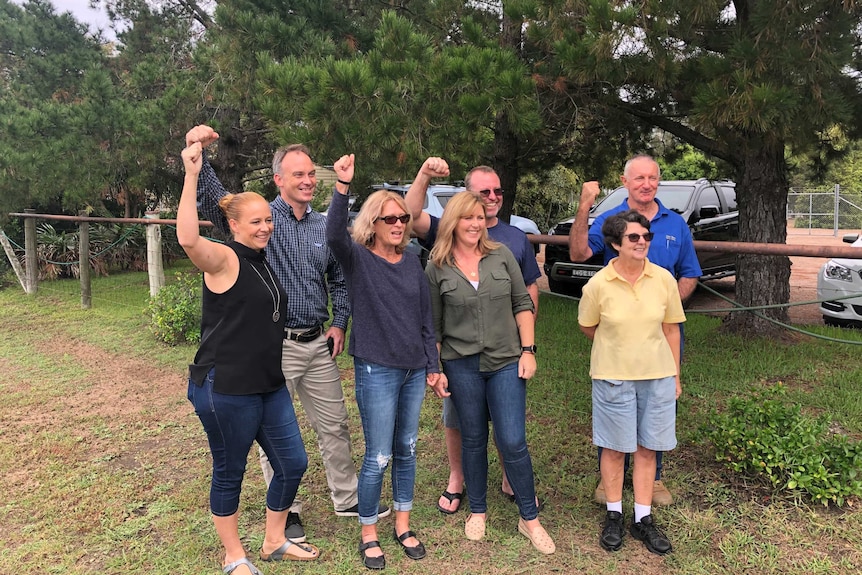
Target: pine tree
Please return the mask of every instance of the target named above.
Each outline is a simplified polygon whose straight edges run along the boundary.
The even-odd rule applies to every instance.
[[[859,82],[862,9],[857,1],[809,0],[791,3],[784,0],[646,0],[638,2],[578,1],[537,1],[528,3],[532,10],[531,35],[551,58],[544,65],[546,74],[562,74],[571,92],[588,91],[607,107],[638,122],[664,130],[708,154],[726,161],[734,168],[740,209],[740,235],[743,242],[784,243],[786,236],[787,166],[784,155],[790,150],[828,144],[822,137],[833,125],[858,130],[862,101]],[[787,257],[742,255],[738,257],[737,298],[745,306],[788,303],[790,264]],[[749,313],[734,313],[724,322],[727,329],[742,333],[773,333],[774,325]],[[766,317],[787,321],[786,309],[763,310]]]

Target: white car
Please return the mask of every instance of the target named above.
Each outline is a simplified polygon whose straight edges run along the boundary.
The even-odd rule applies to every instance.
[[[817,290],[817,299],[822,301],[819,307],[826,325],[853,327],[862,327],[862,259],[854,259],[836,258],[828,261],[822,266],[818,275]],[[862,249],[862,234],[849,234],[844,236],[843,241],[855,247]]]

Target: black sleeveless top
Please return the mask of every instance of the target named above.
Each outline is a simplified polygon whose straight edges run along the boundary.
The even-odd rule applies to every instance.
[[[256,251],[232,240],[227,245],[237,253],[239,261],[239,273],[235,284],[222,294],[212,293],[203,281],[201,343],[190,369],[190,379],[200,387],[211,368],[215,368],[214,392],[231,395],[246,395],[271,392],[285,385],[281,364],[285,319],[287,308],[287,296],[265,258],[265,251]],[[279,297],[278,318],[273,322],[274,313]]]

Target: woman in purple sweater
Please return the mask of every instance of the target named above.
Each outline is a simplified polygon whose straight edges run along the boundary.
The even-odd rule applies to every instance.
[[[366,568],[384,569],[385,560],[377,534],[377,517],[384,475],[390,464],[395,520],[394,537],[409,558],[417,560],[426,556],[425,548],[408,524],[413,503],[419,418],[426,382],[441,396],[445,394],[446,378],[439,373],[438,353],[433,328],[429,289],[419,259],[404,250],[410,240],[411,218],[400,195],[385,191],[376,192],[367,199],[355,221],[351,235],[348,229],[348,193],[354,170],[354,156],[341,157],[334,165],[338,180],[327,218],[327,242],[345,272],[353,318],[347,353],[354,357],[355,375],[355,392],[365,439],[365,453],[358,481],[358,501],[361,530],[359,550]]]

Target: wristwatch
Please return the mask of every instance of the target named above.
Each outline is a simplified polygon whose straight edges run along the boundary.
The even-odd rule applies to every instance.
[[[537,347],[534,343],[534,345],[528,346],[523,346],[521,347],[522,353],[530,353],[535,355],[537,351]]]

